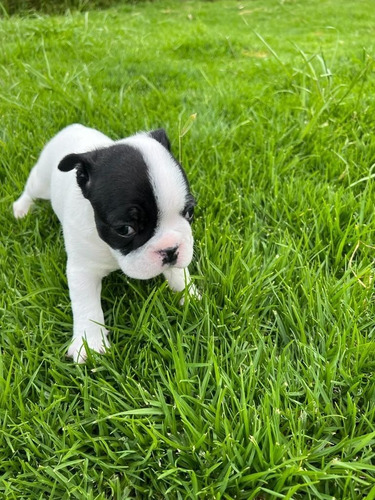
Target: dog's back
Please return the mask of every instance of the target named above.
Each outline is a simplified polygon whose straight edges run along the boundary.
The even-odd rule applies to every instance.
[[[43,149],[37,162],[31,171],[23,192],[19,198],[13,205],[13,209],[15,217],[20,218],[24,217],[28,212],[35,199],[51,199],[53,207],[60,220],[62,215],[60,208],[62,205],[59,201],[62,196],[69,196],[69,187],[75,184],[68,182],[67,174],[63,174],[56,168],[63,157],[70,153],[81,153],[112,144],[113,142],[110,138],[98,131],[79,124],[74,124],[66,127],[50,140]]]

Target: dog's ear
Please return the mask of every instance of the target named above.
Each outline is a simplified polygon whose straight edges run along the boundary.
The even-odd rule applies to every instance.
[[[76,176],[78,185],[81,187],[84,196],[86,196],[89,185],[90,177],[90,165],[86,158],[82,155],[78,154],[69,154],[62,159],[58,165],[58,169],[63,172],[67,172],[72,170],[76,167]]]
[[[70,154],[66,156],[59,162],[58,169],[64,172],[70,171],[74,168],[78,167],[83,161],[82,155],[76,154]]]
[[[160,143],[170,152],[171,148],[170,142],[165,130],[161,128],[162,129],[157,129],[150,132],[149,131],[149,135]]]

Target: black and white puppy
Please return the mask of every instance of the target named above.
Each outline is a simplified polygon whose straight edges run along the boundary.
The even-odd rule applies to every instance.
[[[193,239],[191,227],[195,203],[184,171],[170,151],[170,144],[165,131],[161,129],[115,141],[96,130],[75,124],[65,128],[47,143],[31,172],[22,195],[12,206],[16,218],[24,217],[28,212],[35,198],[50,199],[52,206],[62,225],[67,256],[67,275],[74,322],[73,339],[67,354],[76,361],[83,362],[87,355],[83,341],[93,350],[102,353],[109,345],[100,298],[102,277],[119,268],[129,277],[139,279],[149,279],[163,273],[173,291],[182,291],[187,285],[189,294],[199,296],[191,282],[187,268],[193,257]]]

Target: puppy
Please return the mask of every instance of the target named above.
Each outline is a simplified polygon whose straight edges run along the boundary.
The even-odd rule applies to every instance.
[[[87,356],[85,345],[98,352],[103,352],[109,345],[100,298],[102,278],[118,268],[131,278],[149,279],[162,273],[174,291],[182,291],[186,286],[190,295],[198,295],[195,288],[191,283],[187,268],[193,257],[193,239],[191,227],[195,204],[185,172],[171,153],[169,140],[164,130],[160,129],[147,133],[138,133],[128,138],[115,141],[96,130],[76,124],[67,127],[57,134],[44,148],[26,183],[23,193],[13,205],[14,217],[19,218],[26,216],[35,198],[50,199],[53,208],[62,225],[67,256],[67,275],[74,322],[72,342],[67,354],[78,362],[84,362]]]

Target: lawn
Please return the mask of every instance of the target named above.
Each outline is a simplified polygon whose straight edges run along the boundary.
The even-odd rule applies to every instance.
[[[256,0],[204,2],[161,1],[49,16],[42,13],[0,19],[1,274],[0,425],[0,498],[9,499],[279,499],[375,499],[375,313],[373,285],[375,245],[374,190],[375,176],[375,12],[372,0]],[[195,257],[191,270],[203,299],[180,302],[160,278],[146,282],[129,280],[118,271],[104,280],[102,300],[112,346],[106,355],[91,354],[86,365],[77,365],[65,357],[73,326],[64,267],[66,259],[60,226],[48,203],[40,201],[26,219],[14,221],[11,209],[44,143],[60,129],[73,121],[94,127],[115,138],[158,127],[167,129],[175,155],[182,160],[198,202],[194,225]]]

